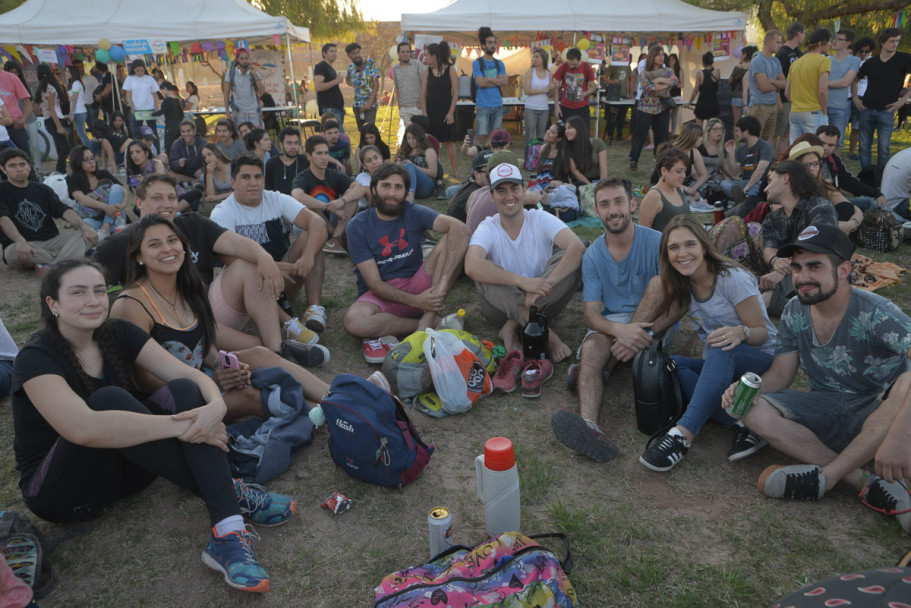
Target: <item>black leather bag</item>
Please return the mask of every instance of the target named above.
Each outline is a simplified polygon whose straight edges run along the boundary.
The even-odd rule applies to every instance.
[[[651,436],[662,434],[671,428],[682,415],[686,407],[679,381],[677,367],[670,355],[661,348],[661,340],[655,339],[649,347],[639,352],[634,358],[632,366],[635,408],[638,431]]]

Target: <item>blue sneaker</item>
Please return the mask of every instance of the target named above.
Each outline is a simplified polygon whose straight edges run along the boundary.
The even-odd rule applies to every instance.
[[[270,580],[268,575],[260,565],[254,553],[252,542],[255,533],[248,530],[232,532],[218,537],[213,526],[212,535],[208,544],[202,555],[202,560],[204,564],[213,569],[222,573],[227,584],[236,589],[257,593],[264,593],[270,591]]]
[[[292,517],[296,509],[297,504],[295,500],[288,496],[265,490],[262,486],[254,484],[248,484],[239,479],[234,479],[235,492],[241,509],[241,513],[246,520],[259,526],[270,527],[281,525]]]

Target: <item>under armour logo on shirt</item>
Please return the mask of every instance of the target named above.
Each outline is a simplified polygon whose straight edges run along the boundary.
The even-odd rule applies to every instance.
[[[399,239],[390,242],[388,235],[385,235],[378,241],[384,248],[381,255],[384,257],[390,256],[394,248],[401,250],[408,247],[408,242],[403,239],[406,232],[405,228],[400,228]]]

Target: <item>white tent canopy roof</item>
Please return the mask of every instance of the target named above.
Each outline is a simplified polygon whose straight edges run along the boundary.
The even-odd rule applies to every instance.
[[[258,10],[243,0],[104,0],[28,0],[24,5],[0,15],[0,42],[9,43],[58,45],[96,45],[99,39],[107,38],[116,43],[126,40],[142,39],[180,42],[227,38],[248,40],[287,34],[298,40],[311,42],[308,28],[293,26],[286,17],[275,17]]]
[[[697,7],[678,0],[565,0],[556,4],[551,0],[523,0],[519,3],[512,3],[501,0],[457,0],[436,12],[422,14],[412,13],[402,15],[402,30],[416,32],[454,32],[475,31],[482,26],[489,26],[495,33],[506,31],[579,31],[640,33],[651,32],[704,32],[739,31],[746,27],[746,13],[715,11]]]

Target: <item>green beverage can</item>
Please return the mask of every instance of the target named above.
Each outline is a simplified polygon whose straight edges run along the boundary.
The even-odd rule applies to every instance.
[[[733,401],[730,410],[731,415],[739,418],[745,415],[759,391],[761,386],[761,379],[759,375],[751,372],[747,372],[741,377],[735,390]]]

